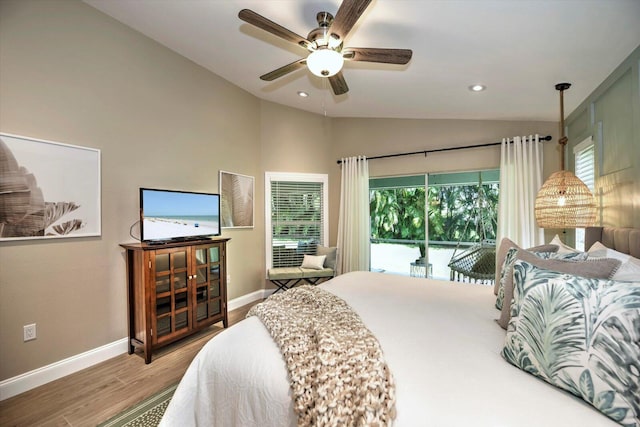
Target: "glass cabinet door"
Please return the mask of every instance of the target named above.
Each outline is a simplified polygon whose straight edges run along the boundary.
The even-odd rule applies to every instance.
[[[221,277],[223,277],[221,262],[221,245],[217,244],[209,246],[200,246],[195,249],[196,279],[196,300],[195,319],[196,323],[202,322],[221,315],[222,311],[221,306],[222,302],[221,287]]]
[[[152,341],[156,342],[174,333],[187,329],[189,325],[189,293],[188,282],[189,278],[188,271],[188,248],[179,248],[175,249],[158,250],[153,258],[155,262],[154,272],[155,298],[155,330]]]

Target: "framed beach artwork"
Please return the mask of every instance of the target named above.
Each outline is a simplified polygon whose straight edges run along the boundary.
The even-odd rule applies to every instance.
[[[97,236],[101,236],[101,213],[100,150],[10,134],[0,133],[0,241]]]
[[[219,180],[221,199],[221,210],[220,215],[222,228],[254,228],[254,177],[224,171],[220,171]]]

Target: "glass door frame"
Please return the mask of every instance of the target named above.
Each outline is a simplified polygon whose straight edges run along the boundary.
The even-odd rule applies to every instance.
[[[429,254],[430,247],[439,242],[429,239],[430,205],[431,201],[429,196],[430,188],[451,185],[457,185],[461,186],[478,184],[481,176],[482,184],[491,183],[499,183],[499,169],[482,170],[458,172],[443,172],[390,177],[370,178],[370,220],[371,224],[370,245],[370,258],[372,262],[372,270],[376,271],[385,270],[374,264],[374,256],[372,245],[378,243],[385,243],[414,245],[420,243],[410,239],[382,239],[374,237],[374,226],[371,213],[373,191],[378,190],[405,188],[416,188],[423,187],[425,195],[424,208],[424,238],[423,242],[425,249],[424,264],[420,264],[418,259],[410,261],[408,273],[412,276],[432,276],[434,270],[443,270],[439,268],[435,269],[431,262]],[[453,248],[458,246],[458,241],[445,242]],[[439,272],[437,278],[447,279],[449,275]],[[403,272],[391,271],[398,274]],[[423,271],[421,265],[425,266]]]

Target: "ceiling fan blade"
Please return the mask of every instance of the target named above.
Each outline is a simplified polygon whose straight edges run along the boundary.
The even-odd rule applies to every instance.
[[[335,95],[339,95],[347,93],[349,89],[347,84],[341,71],[336,74],[328,78],[332,88]]]
[[[333,23],[330,28],[330,32],[339,36],[343,41],[359,18],[371,2],[371,0],[343,0],[343,1],[336,14]]]
[[[407,64],[412,56],[412,50],[408,49],[397,49],[375,48],[354,48],[350,47],[344,49],[342,52],[343,58],[346,60],[383,63],[396,64]]]
[[[242,9],[237,16],[244,21],[252,25],[268,32],[285,40],[298,45],[306,49],[310,47],[310,42],[305,38],[272,21],[253,11],[248,9]]]
[[[291,63],[265,74],[259,78],[266,81],[272,81],[283,76],[306,66],[306,59],[301,59]]]

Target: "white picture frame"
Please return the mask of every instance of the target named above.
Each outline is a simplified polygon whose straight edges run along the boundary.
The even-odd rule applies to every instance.
[[[101,236],[101,152],[97,149],[78,146],[6,133],[0,133],[0,233],[0,242],[6,241]]]
[[[254,177],[220,170],[219,175],[219,190],[221,197],[220,219],[222,228],[254,228]]]

